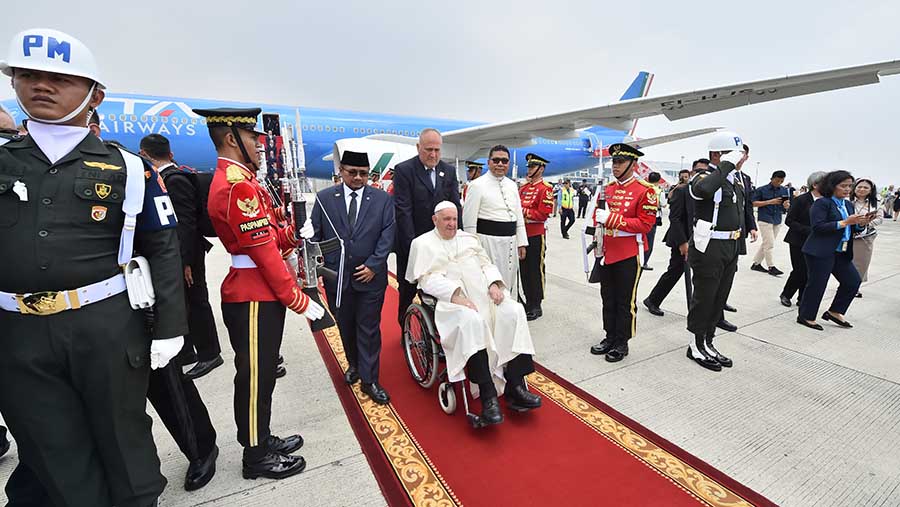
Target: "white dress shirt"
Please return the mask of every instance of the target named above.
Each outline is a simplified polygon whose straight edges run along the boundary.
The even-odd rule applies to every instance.
[[[363,192],[366,187],[365,185],[361,188],[357,190],[353,190],[343,182],[343,187],[345,203],[345,212],[349,215],[351,201],[352,199],[351,192],[356,192],[357,212],[357,218],[361,203],[361,199],[363,195]]]

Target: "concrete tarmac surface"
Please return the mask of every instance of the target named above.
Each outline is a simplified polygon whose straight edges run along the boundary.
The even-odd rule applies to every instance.
[[[862,285],[863,298],[855,299],[846,317],[855,327],[847,330],[819,319],[826,331],[810,330],[795,323],[797,310],[781,306],[778,296],[790,270],[788,245],[783,243],[784,227],[775,245],[775,263],[786,274],[778,277],[748,270],[759,242],[748,245],[749,255],[742,257],[729,302],[739,310],[725,317],[740,327],[736,333],[718,333],[717,349],[734,360],[734,367],[715,374],[684,357],[690,336],[685,327],[686,306],[683,282],[663,302],[664,317],[651,316],[641,304],[668,264],[669,250],[662,242],[668,221],[657,231],[651,271],[644,272],[639,286],[637,335],[630,341],[630,355],[614,365],[588,352],[603,337],[598,286],[585,283],[578,233],[585,220],[577,220],[568,240],[561,239],[558,217],[548,220],[546,297],[543,317],[531,323],[537,361],[658,434],[783,506],[900,506],[900,271],[900,223],[887,220],[880,226],[868,282]],[[241,478],[241,447],[236,443],[232,409],[233,355],[220,312],[218,290],[230,260],[218,241],[207,259],[211,300],[217,320],[225,364],[197,382],[217,430],[220,452],[215,479],[202,490],[187,494],[182,488],[188,463],[154,413],[154,432],[168,486],[159,506],[380,506],[386,503],[350,426],[304,319],[288,312],[282,350],[289,375],[277,381],[271,430],[279,436],[300,432],[307,443],[300,452],[309,463],[306,472],[282,481]],[[0,461],[0,482],[5,483],[17,462],[15,445]],[[820,312],[825,310],[837,284],[832,278]],[[604,464],[598,462],[596,470],[584,470],[585,480],[594,480]],[[383,354],[401,352],[388,347]]]

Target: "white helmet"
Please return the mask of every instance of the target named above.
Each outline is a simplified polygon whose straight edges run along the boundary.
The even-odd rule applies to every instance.
[[[712,135],[710,139],[708,147],[708,151],[713,152],[722,152],[739,150],[743,150],[743,142],[740,136],[736,133],[732,131],[720,131]]]
[[[68,34],[55,30],[43,28],[36,28],[23,31],[15,35],[10,44],[6,61],[0,61],[0,72],[12,77],[14,67],[83,77],[96,82],[99,88],[104,89],[93,54],[80,40]]]

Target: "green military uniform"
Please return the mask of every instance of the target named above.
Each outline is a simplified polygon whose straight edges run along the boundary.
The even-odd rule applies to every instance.
[[[720,319],[732,285],[740,254],[746,252],[745,239],[740,231],[745,230],[745,203],[748,191],[742,187],[740,175],[731,162],[723,161],[717,167],[711,164],[709,170],[697,174],[689,184],[689,193],[695,201],[695,219],[713,223],[713,235],[703,253],[695,247],[696,236],[691,239],[688,259],[693,275],[694,288],[687,319],[687,329],[695,335],[699,352],[713,359],[703,366],[715,368],[716,361],[727,368],[732,362],[719,354],[712,346],[712,340],[717,323]]]
[[[142,312],[132,310],[127,292],[84,292],[75,290],[103,281],[111,288],[121,271],[117,257],[125,218],[123,210],[127,170],[122,153],[89,134],[70,152],[52,164],[31,137],[15,137],[0,148],[0,264],[0,290],[6,300],[0,314],[0,409],[17,440],[20,460],[37,476],[55,506],[152,506],[165,486],[146,410],[150,341]],[[138,216],[134,245],[136,252],[149,260],[156,297],[155,338],[165,339],[187,334],[180,255],[170,201],[151,166],[144,165],[144,208]],[[58,297],[44,291],[60,291]],[[37,293],[29,299],[20,296]]]

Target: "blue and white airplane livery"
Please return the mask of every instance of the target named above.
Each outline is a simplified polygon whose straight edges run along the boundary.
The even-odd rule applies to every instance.
[[[442,156],[451,163],[485,157],[490,146],[501,144],[534,152],[551,161],[545,172],[545,177],[594,168],[606,154],[604,147],[622,141],[642,148],[714,132],[717,128],[700,129],[645,139],[633,138],[637,119],[664,114],[671,121],[753,104],[838,89],[877,83],[882,76],[900,73],[900,60],[879,63],[738,84],[658,97],[646,97],[653,75],[641,71],[618,102],[602,106],[526,119],[488,124],[475,122],[287,106],[196,99],[108,93],[99,110],[104,138],[117,141],[136,151],[141,138],[152,132],[169,137],[177,162],[202,170],[212,169],[217,159],[203,119],[192,112],[192,108],[243,107],[263,107],[261,127],[277,115],[277,123],[296,125],[299,119],[308,178],[331,179],[344,148],[368,152],[374,171],[381,173],[416,154],[415,146],[420,130],[434,127],[443,134]],[[24,117],[15,99],[2,102],[18,123]]]

